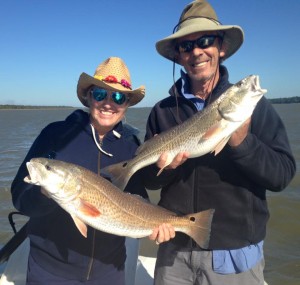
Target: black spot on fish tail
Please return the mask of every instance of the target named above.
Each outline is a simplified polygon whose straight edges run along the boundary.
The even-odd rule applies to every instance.
[[[209,244],[210,234],[211,230],[211,226],[213,215],[215,210],[214,209],[210,209],[208,210],[188,215],[187,216],[191,223],[186,231],[184,231],[185,233],[195,240],[195,241],[201,248],[206,249],[208,248]]]

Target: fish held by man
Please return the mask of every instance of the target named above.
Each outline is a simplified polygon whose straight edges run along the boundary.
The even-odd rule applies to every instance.
[[[190,158],[197,157],[213,152],[217,155],[221,151],[228,141],[232,133],[238,129],[252,114],[258,102],[268,90],[260,88],[259,77],[256,75],[250,75],[232,86],[228,89],[217,99],[207,107],[182,123],[153,137],[140,146],[137,150],[134,158],[128,161],[124,161],[107,167],[102,170],[105,174],[110,174],[113,183],[119,188],[123,190],[127,184],[131,176],[140,169],[156,162],[162,153],[168,152],[168,159],[163,168],[158,172],[158,176],[162,172],[164,168],[170,164],[175,156],[181,152],[188,152]]]
[[[27,164],[29,175],[23,179],[28,183],[41,186],[44,192],[70,214],[82,235],[87,236],[87,225],[99,230],[116,235],[140,238],[148,236],[152,234],[153,229],[164,223],[168,223],[172,225],[176,231],[182,232],[193,238],[200,247],[206,249],[208,246],[214,209],[210,209],[197,213],[183,216],[179,216],[174,213],[163,208],[152,204],[138,196],[123,192],[107,180],[84,168],[76,165],[57,160],[42,158],[33,158]]]

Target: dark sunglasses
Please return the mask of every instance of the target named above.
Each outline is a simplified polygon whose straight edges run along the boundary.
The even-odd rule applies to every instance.
[[[189,40],[183,41],[177,44],[176,46],[177,50],[181,53],[185,52],[187,53],[193,51],[195,47],[195,43],[198,48],[205,49],[213,45],[214,42],[216,38],[218,38],[222,39],[222,37],[217,35],[205,35],[195,40]]]
[[[92,88],[90,92],[93,97],[97,102],[101,102],[102,101],[106,98],[108,94],[107,90],[99,88]],[[123,93],[117,91],[111,93],[111,98],[115,104],[122,105],[126,100],[127,102],[127,96]]]

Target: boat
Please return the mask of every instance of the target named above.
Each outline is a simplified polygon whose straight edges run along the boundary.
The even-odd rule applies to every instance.
[[[17,232],[13,219],[13,215],[21,213],[17,212],[11,212],[8,217],[9,221],[14,232],[14,236],[0,249],[0,264],[4,264],[4,269],[0,279],[0,285],[25,285],[26,281],[27,266],[30,244],[29,239],[27,236],[27,223]],[[125,266],[125,273],[126,285],[152,285],[153,283],[154,269],[156,258],[143,256],[139,255],[139,247],[140,239],[126,238],[126,243],[125,241],[127,256]]]
[[[5,267],[0,279],[0,285],[25,285],[26,281],[27,266],[30,244],[29,239],[26,235],[26,223],[17,233],[11,218],[10,217],[10,222],[15,234],[7,244],[0,249],[0,264],[6,262]],[[154,271],[156,259],[155,257],[151,257],[139,255],[139,247],[140,239],[126,238],[126,248],[127,256],[125,266],[125,285],[153,285]],[[10,214],[18,214],[18,211]],[[268,285],[265,281],[264,285]]]
[[[126,285],[152,285],[153,281],[155,261],[156,259],[152,257],[140,256],[136,259],[136,254],[138,251],[138,240],[132,239],[127,239],[126,242],[128,257],[126,263],[126,269],[125,273],[126,279]],[[29,252],[29,238],[26,238],[13,253],[9,257],[4,270],[1,277],[0,281],[0,285],[25,285],[27,269],[27,263]]]

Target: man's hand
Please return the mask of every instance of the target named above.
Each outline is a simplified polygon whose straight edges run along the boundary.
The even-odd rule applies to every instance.
[[[169,157],[168,159],[168,153],[166,152],[164,152],[159,158],[157,162],[156,161],[157,166],[161,169],[174,169],[176,168],[185,162],[189,157],[189,153],[187,152],[182,152],[177,154],[171,162]]]
[[[248,133],[249,127],[251,122],[251,118],[250,118],[246,120],[245,123],[232,134],[228,142],[229,145],[233,147],[235,147],[239,145],[243,142],[246,137]]]

